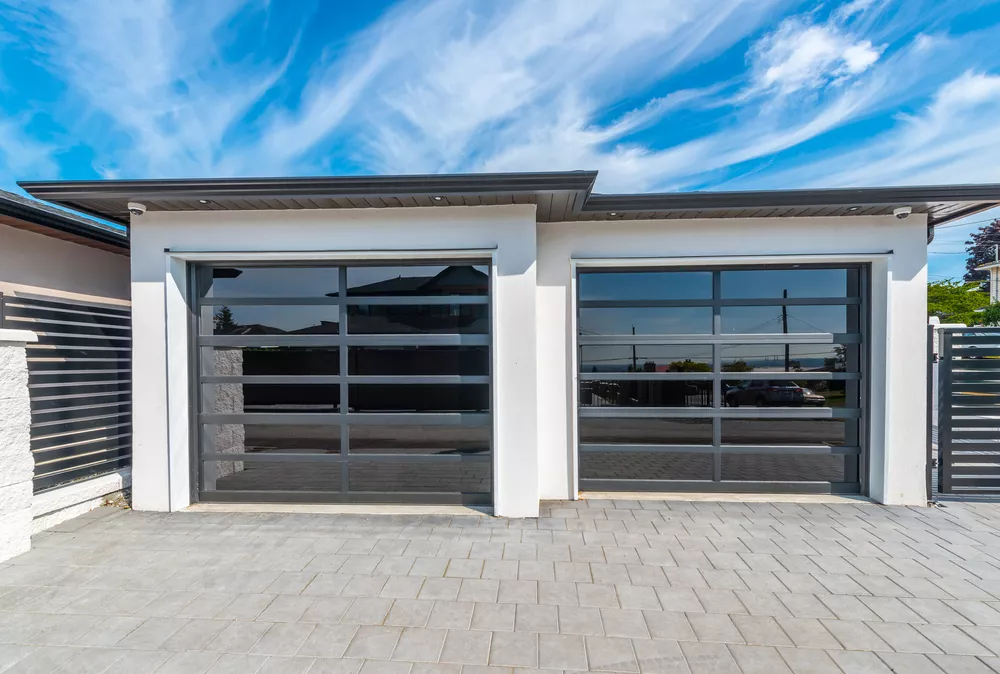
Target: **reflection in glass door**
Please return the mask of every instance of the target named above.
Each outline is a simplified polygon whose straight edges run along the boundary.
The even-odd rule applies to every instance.
[[[867,267],[793,265],[745,268],[589,270],[579,272],[578,323],[578,432],[580,489],[587,490],[669,490],[764,491],[856,493],[862,491],[864,470],[864,375]]]
[[[432,264],[313,266],[199,265],[193,271],[197,294],[198,456],[198,498],[203,501],[405,502],[491,504],[490,271],[485,263],[443,261]]]

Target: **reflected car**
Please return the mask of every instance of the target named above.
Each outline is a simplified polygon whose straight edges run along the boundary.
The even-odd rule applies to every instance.
[[[822,407],[826,404],[826,397],[808,388],[802,387],[803,397],[803,405]]]
[[[726,404],[731,407],[738,407],[743,405],[763,407],[770,406],[801,406],[806,404],[805,390],[794,382],[781,380],[749,380],[729,389],[725,395]],[[810,392],[813,396],[817,394]]]

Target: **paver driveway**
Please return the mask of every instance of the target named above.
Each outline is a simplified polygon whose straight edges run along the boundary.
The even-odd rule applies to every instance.
[[[36,536],[33,551],[0,567],[0,672],[252,672],[475,674],[543,671],[768,673],[1000,673],[1000,504],[956,504],[934,509],[885,508],[866,504],[816,505],[594,500],[545,504],[539,520],[509,520],[475,516],[387,516],[215,513],[140,513],[104,508]]]

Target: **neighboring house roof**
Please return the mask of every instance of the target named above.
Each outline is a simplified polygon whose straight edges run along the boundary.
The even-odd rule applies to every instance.
[[[99,181],[24,182],[19,185],[33,196],[126,225],[129,225],[128,201],[142,202],[149,211],[192,211],[475,206],[505,204],[535,204],[538,222],[638,219],[797,217],[891,215],[895,207],[910,206],[914,213],[926,214],[931,227],[1000,205],[1000,185],[972,185],[822,189],[766,191],[593,195],[597,171],[569,171],[565,172],[434,175]]]
[[[488,275],[469,265],[450,265],[434,276],[401,276],[350,288],[349,293],[356,296],[401,295],[454,295],[469,294],[468,291],[484,289],[488,286]],[[337,293],[329,293],[330,297]]]
[[[129,255],[129,243],[127,232],[48,204],[4,191],[0,189],[0,224],[87,246],[125,255]]]

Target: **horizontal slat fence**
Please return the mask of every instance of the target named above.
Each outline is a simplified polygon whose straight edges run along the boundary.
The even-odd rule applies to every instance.
[[[37,334],[39,342],[27,345],[31,410],[31,450],[35,460],[34,489],[36,493],[112,472],[131,465],[131,320],[129,306],[74,301],[38,295],[11,293],[0,295],[0,317],[4,328],[30,330]]]
[[[947,494],[1000,494],[1000,328],[941,328],[938,397],[938,491]]]

